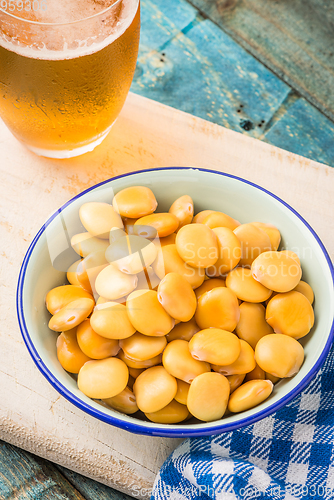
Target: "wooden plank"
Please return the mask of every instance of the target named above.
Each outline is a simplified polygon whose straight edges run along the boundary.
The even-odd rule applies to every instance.
[[[141,31],[140,48],[141,52],[150,52],[164,46],[168,41],[176,36],[194,21],[199,11],[190,5],[186,0],[169,0],[168,2],[161,0],[141,0]]]
[[[88,497],[82,496],[60,472],[51,464],[41,459],[8,444],[2,442],[0,445],[0,498],[3,500],[35,500],[39,499],[48,500],[84,500]],[[118,500],[117,497],[108,497],[112,499]]]
[[[291,106],[288,112],[282,114],[277,121],[274,117],[267,130],[265,130],[262,138],[268,142],[297,154],[304,155],[330,165],[334,167],[334,124],[319,111],[313,107],[304,99],[297,99]]]
[[[167,3],[162,0],[142,0],[142,34],[138,64],[132,88],[134,92],[190,113],[213,122],[290,150],[297,153],[304,152],[300,146],[301,128],[308,129],[307,157],[334,166],[334,156],[327,139],[333,131],[333,122],[318,112],[316,108],[299,96],[288,86],[211,21],[202,17],[186,0],[171,0]],[[203,1],[203,5],[212,9],[217,8],[217,4]],[[271,127],[275,127],[275,132],[271,134]],[[308,116],[312,116],[311,127]],[[284,119],[281,127],[278,123]]]
[[[131,93],[123,110],[111,133],[100,147],[93,152],[76,159],[60,161],[36,157],[24,149],[0,122],[0,240],[2,244],[0,255],[0,388],[1,396],[0,419],[0,438],[125,493],[148,500],[155,475],[166,458],[182,440],[155,438],[136,435],[114,428],[87,415],[59,396],[41,375],[31,360],[20,335],[15,314],[15,291],[19,267],[30,241],[48,216],[70,197],[98,182],[122,173],[165,165],[194,165],[223,171],[244,177],[263,186],[282,197],[302,214],[316,230],[334,258],[333,203],[334,169],[297,156]]]
[[[85,499],[90,500],[130,500],[134,497],[129,497],[128,495],[124,494],[102,484],[85,477],[70,470],[60,466],[56,466],[61,472],[76,489],[82,494]]]
[[[169,20],[156,25],[149,46],[142,40],[135,78],[131,88],[133,92],[238,131],[247,133],[253,137],[261,137],[264,125],[268,123],[289,95],[290,88],[210,21],[198,16],[195,20],[191,20],[183,30],[171,29],[171,36],[167,41],[164,23],[170,24]],[[143,22],[143,33],[149,33],[147,23],[154,19],[145,20],[151,7],[151,1],[144,0],[142,4]],[[165,20],[163,10],[165,2],[155,0],[155,6],[160,12],[159,18]],[[179,1],[171,0],[170,11],[176,3],[179,10],[185,8],[188,3],[184,0]]]
[[[334,15],[333,1],[329,0],[273,0],[269,2],[264,0],[190,0],[191,4],[195,6],[227,32],[241,45],[318,108],[331,119],[334,120],[334,62],[333,39]]]

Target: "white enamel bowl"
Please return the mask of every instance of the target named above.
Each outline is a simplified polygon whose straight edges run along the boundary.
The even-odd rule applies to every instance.
[[[333,338],[334,295],[333,288],[334,275],[332,263],[322,243],[314,231],[296,211],[274,195],[260,187],[242,179],[217,172],[199,169],[174,167],[165,169],[149,170],[117,177],[93,187],[80,194],[67,203],[48,220],[33,240],[22,264],[17,291],[17,313],[22,334],[27,347],[38,368],[56,390],[80,409],[103,421],[135,433],[171,437],[189,437],[209,435],[232,430],[255,422],[275,412],[299,393],[316,374],[328,354]],[[305,350],[305,361],[299,373],[293,378],[280,381],[275,387],[271,396],[262,404],[246,412],[225,417],[218,421],[207,423],[183,423],[175,425],[157,424],[137,419],[106,408],[88,398],[78,390],[75,380],[61,368],[56,356],[56,336],[47,326],[50,316],[45,307],[45,296],[50,289],[65,283],[65,269],[79,257],[68,247],[71,235],[83,231],[78,215],[79,206],[88,201],[102,201],[111,202],[114,194],[127,186],[144,185],[152,189],[159,203],[158,211],[167,211],[174,200],[183,194],[189,194],[194,200],[196,213],[206,208],[225,212],[243,223],[254,221],[270,222],[281,230],[283,247],[293,250],[299,255],[303,271],[303,279],[311,285],[315,294],[315,325],[310,334],[301,340]]]

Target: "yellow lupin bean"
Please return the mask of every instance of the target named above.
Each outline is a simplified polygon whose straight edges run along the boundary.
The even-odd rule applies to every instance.
[[[236,335],[228,331],[216,328],[209,328],[200,331],[193,336],[189,343],[189,349],[191,354],[194,359],[218,365],[230,365],[236,361],[240,355],[241,351],[241,342]],[[234,372],[237,373],[246,373],[246,371],[242,372]]]
[[[233,231],[236,227],[240,226],[240,222],[236,220],[224,213],[217,211],[209,214],[204,218],[202,223],[213,229],[213,228],[222,227],[228,228]]]
[[[194,315],[196,310],[197,304],[196,296],[189,282],[182,276],[177,273],[168,273],[161,281],[158,287],[157,296],[160,303],[171,317],[184,322],[189,321]]]
[[[80,255],[81,257],[85,257],[91,253],[100,252],[105,252],[109,244],[108,240],[101,239],[93,236],[88,232],[81,233],[74,235],[71,239],[71,245],[76,253]]]
[[[137,370],[149,368],[158,365],[160,365],[162,361],[162,355],[160,354],[154,357],[144,361],[141,361],[135,360],[127,356],[123,351],[124,350],[120,350],[119,354],[118,352],[118,357],[127,365],[129,369],[135,369]]]
[[[170,244],[162,247],[158,253],[158,255],[152,266],[157,276],[161,279],[167,274],[171,272],[176,272],[185,278],[194,289],[199,287],[204,282],[205,273],[203,269],[191,267],[183,261],[178,252],[175,244]]]
[[[75,328],[60,334],[57,339],[57,357],[62,367],[69,373],[78,374],[81,368],[86,362],[92,359],[84,353],[80,348],[77,341],[76,328]]]
[[[206,292],[199,297],[197,309],[195,315],[196,323],[203,329],[213,327],[232,332],[236,327],[240,317],[240,312],[237,297],[233,291],[225,287],[218,287]]]
[[[195,294],[197,298],[197,299],[206,292],[211,290],[215,288],[224,287],[226,286],[225,281],[224,279],[220,278],[209,278],[204,281],[202,285],[195,289]]]
[[[157,423],[166,424],[173,424],[181,422],[185,420],[189,417],[189,413],[187,408],[185,405],[181,404],[175,400],[172,400],[167,406],[156,412],[145,413],[146,417],[153,422]]]
[[[247,342],[254,350],[257,343],[263,336],[274,333],[273,329],[271,327],[266,321],[265,316],[265,309],[262,304],[256,303],[243,302],[240,306],[240,318],[236,328],[236,332],[239,338]]]
[[[271,224],[259,222],[252,222],[252,224],[261,229],[269,236],[272,249],[272,250],[276,251],[278,248],[280,244],[281,239],[281,235],[280,232],[277,227]]]
[[[163,336],[170,332],[174,326],[174,320],[163,308],[158,299],[157,292],[153,290],[140,290],[131,293],[127,299],[126,306],[129,319],[138,332],[148,336]]]
[[[206,268],[215,264],[218,259],[218,244],[216,235],[209,227],[203,224],[190,224],[182,227],[178,232],[176,238],[176,248],[181,258],[189,265],[196,268]]]
[[[82,223],[86,230],[93,236],[104,239],[108,239],[110,230],[114,227],[123,228],[123,223],[120,216],[110,204],[101,202],[89,202],[82,205],[79,210],[79,216]]]
[[[81,284],[78,279],[77,274],[77,268],[81,261],[81,259],[80,259],[76,261],[68,268],[67,273],[67,279],[70,284],[76,286],[81,286]]]
[[[96,306],[90,319],[90,324],[94,331],[104,338],[118,340],[132,336],[136,331],[134,327],[131,323],[128,317],[126,307],[125,305],[115,302],[108,302]]]
[[[184,227],[183,226],[191,223],[193,219],[194,210],[194,206],[192,198],[188,195],[184,195],[174,201],[169,210],[169,214],[170,213],[177,217],[179,224],[178,228]]]
[[[196,377],[191,384],[190,387],[187,400],[187,406],[190,413],[201,421],[213,421],[222,418],[226,410],[230,393],[230,386],[228,380],[224,376],[217,373],[210,372],[208,373],[204,373]]]
[[[263,302],[268,299],[272,295],[272,291],[264,286],[253,278],[251,270],[241,267],[237,267],[228,274],[226,278],[226,287],[233,291],[240,300],[254,303],[258,303]]]
[[[301,293],[309,300],[310,304],[313,304],[314,298],[314,293],[310,285],[307,283],[303,281],[300,281],[298,284],[292,291],[296,291]]]
[[[126,387],[122,392],[112,398],[108,398],[103,400],[107,405],[116,410],[122,413],[129,415],[136,413],[139,409],[136,403],[136,399],[134,394],[130,388]]]
[[[77,338],[78,344],[83,353],[93,359],[102,359],[113,356],[117,355],[120,349],[118,341],[113,339],[107,339],[101,336],[95,332],[92,328],[90,324],[90,320],[88,319],[80,324],[77,328]]]
[[[111,398],[121,393],[127,386],[129,375],[128,369],[125,363],[119,359],[114,357],[110,357],[102,360],[96,360],[87,362],[80,370],[78,376],[78,386],[79,390],[89,397],[95,399],[106,399]]]
[[[216,212],[212,210],[204,210],[198,213],[198,214],[194,216],[192,223],[203,223],[204,219],[210,214]]]
[[[173,400],[177,390],[177,383],[175,377],[169,374],[163,366],[157,366],[148,369],[138,376],[133,387],[136,400],[139,409],[145,413],[155,412],[162,409]]]
[[[93,309],[95,304],[94,300],[89,298],[80,298],[69,303],[61,309],[50,319],[49,324],[50,329],[58,332],[62,332],[67,331],[77,326],[89,316]]]
[[[212,366],[213,370],[225,376],[230,375],[243,374],[251,372],[256,366],[254,351],[250,345],[246,342],[240,339],[240,353],[238,357],[234,362],[230,363],[216,363]]]
[[[190,386],[191,385],[179,379],[175,379],[177,380],[177,392],[174,399],[178,402],[183,405],[187,405],[187,398]]]
[[[261,253],[253,262],[251,268],[254,279],[273,291],[284,293],[290,291],[297,286],[301,278],[302,272],[300,265],[295,260],[285,253],[274,251],[270,251]]]
[[[121,271],[113,264],[110,264],[100,272],[97,277],[95,281],[95,285],[96,291],[99,295],[110,300],[113,300],[121,298],[127,295],[133,291],[137,287],[138,279],[136,275],[126,274]]]
[[[252,380],[265,380],[267,379],[266,374],[262,368],[260,368],[256,363],[256,366],[251,372],[247,373],[245,378],[245,382]]]
[[[82,298],[94,299],[92,295],[81,287],[72,285],[65,285],[54,288],[47,293],[46,298],[46,306],[49,312],[54,315],[64,307],[75,300]]]
[[[119,213],[122,217],[133,218],[139,218],[151,214],[156,210],[158,203],[151,189],[143,186],[132,186],[134,187],[129,187],[122,190],[115,195],[113,202],[113,206],[117,213]]]
[[[83,288],[87,290],[95,293],[95,282],[97,277],[102,270],[107,267],[108,263],[105,257],[105,252],[103,251],[91,253],[84,258],[79,264],[77,268],[77,277],[80,284]]]
[[[167,344],[166,336],[160,337],[149,337],[138,332],[130,337],[119,342],[122,349],[126,356],[133,359],[140,361],[144,361],[154,357],[162,353]]]
[[[128,274],[137,274],[143,271],[145,267],[150,266],[157,256],[157,248],[152,242],[145,238],[134,235],[129,236],[127,235],[120,238],[113,242],[108,248],[105,253],[106,259],[115,266],[122,272]]]
[[[269,302],[266,309],[266,321],[271,325],[275,332],[287,335],[297,339],[301,338],[308,334],[314,323],[314,312],[312,306],[306,296],[299,292],[292,291],[285,293],[279,294],[272,298]]]
[[[189,342],[182,340],[175,340],[169,343],[168,343],[163,353],[162,361],[165,368],[168,372],[176,378],[188,383],[191,383],[195,377],[203,373],[210,371],[210,365],[206,362],[195,360],[192,356],[189,350]]]
[[[257,227],[252,224],[248,223],[247,224],[243,224],[234,229],[234,232],[240,241],[241,245],[241,253],[240,266],[251,266],[254,259],[263,252],[271,250],[271,244],[270,239],[267,233],[260,228]]]
[[[304,359],[304,352],[303,348],[299,342],[293,338],[282,334],[272,334],[266,336],[259,340],[255,350],[255,358],[258,365],[266,372],[280,378],[292,377],[294,375],[299,371]]]
[[[212,230],[217,235],[218,249],[218,259],[214,265],[207,268],[206,272],[208,276],[212,277],[215,276],[222,276],[229,272],[237,266],[241,257],[241,244],[237,237],[232,230],[226,227],[217,227]]]
[[[232,413],[236,413],[245,411],[250,409],[258,405],[267,399],[271,394],[273,389],[273,385],[271,381],[267,380],[252,380],[245,383],[235,390],[229,399],[228,408]]]
[[[200,330],[194,318],[193,318],[189,321],[184,323],[180,323],[175,326],[167,336],[167,341],[170,342],[173,340],[179,339],[189,341],[193,336],[196,333]]]
[[[176,231],[179,225],[179,221],[176,216],[170,213],[156,213],[140,218],[135,222],[133,229],[135,234],[142,237],[147,238],[154,238],[157,236],[162,238],[170,235]]]
[[[236,390],[243,382],[245,378],[245,374],[238,374],[234,375],[226,376],[227,379],[230,385],[230,394]]]

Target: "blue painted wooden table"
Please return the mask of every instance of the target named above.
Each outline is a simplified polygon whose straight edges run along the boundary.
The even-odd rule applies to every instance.
[[[139,59],[132,87],[132,91],[147,97],[296,153],[330,165],[334,165],[334,124],[330,119],[331,111],[319,97],[310,98],[310,93],[305,91],[304,96],[299,93],[302,88],[290,74],[274,74],[268,67],[275,69],[275,49],[269,64],[263,64],[263,55],[255,50],[252,54],[241,47],[237,34],[241,31],[237,20],[243,21],[242,12],[236,11],[234,18],[219,17],[219,7],[223,2],[217,0],[209,4],[208,0],[198,0],[191,2],[184,0],[142,0],[142,32]],[[0,441],[0,499],[11,500],[64,499],[125,500],[127,496]],[[232,2],[234,8],[238,7],[238,2]]]

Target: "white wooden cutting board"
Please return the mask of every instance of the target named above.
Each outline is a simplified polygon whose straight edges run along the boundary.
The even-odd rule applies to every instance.
[[[261,185],[281,197],[299,211],[319,234],[332,258],[334,257],[334,169],[292,154],[131,93],[123,110],[111,133],[101,146],[92,153],[72,160],[49,160],[37,157],[25,149],[0,122],[0,376],[0,438],[131,495],[136,494],[133,488],[142,489],[140,498],[148,498],[156,473],[166,458],[181,440],[137,436],[113,427],[94,419],[70,404],[53,389],[38,371],[25,348],[17,323],[15,309],[15,293],[20,264],[32,238],[49,215],[69,199],[81,191],[101,181],[126,172],[162,166],[195,166],[218,170],[238,175]]]

